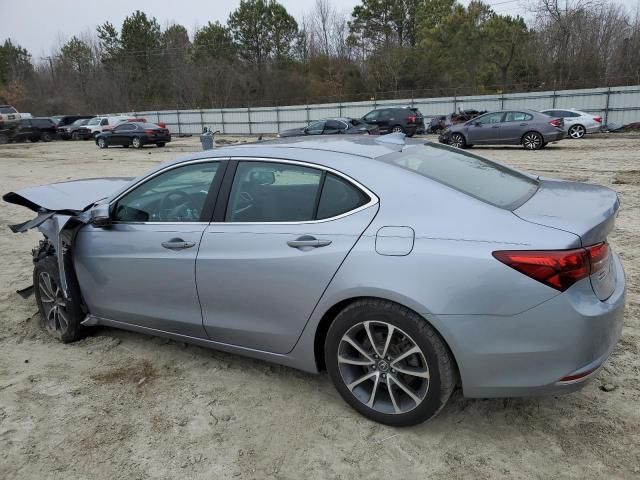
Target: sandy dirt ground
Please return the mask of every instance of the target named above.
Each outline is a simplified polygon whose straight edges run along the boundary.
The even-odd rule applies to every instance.
[[[546,176],[597,183],[617,189],[623,204],[611,242],[624,261],[629,289],[623,338],[605,368],[582,392],[560,397],[513,399],[467,400],[457,391],[437,418],[419,426],[399,430],[370,422],[352,411],[334,390],[326,374],[314,376],[283,367],[166,340],[105,328],[94,329],[86,339],[65,346],[41,331],[34,299],[22,300],[14,291],[31,283],[32,267],[30,249],[38,242],[39,233],[12,235],[6,225],[30,219],[31,211],[7,204],[0,204],[0,479],[138,479],[149,478],[246,479],[545,478],[640,478],[640,136],[610,135],[575,141],[566,140],[535,153],[516,148],[474,148],[477,153]],[[0,194],[27,186],[87,177],[137,175],[160,162],[200,148],[196,139],[177,139],[165,148],[99,150],[92,142],[59,142],[0,146]]]

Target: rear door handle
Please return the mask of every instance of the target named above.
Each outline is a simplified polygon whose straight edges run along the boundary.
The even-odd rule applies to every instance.
[[[195,242],[189,241],[185,241],[180,238],[173,238],[173,239],[161,243],[162,247],[172,250],[179,250],[189,248],[195,246]]]
[[[495,129],[496,128],[501,128],[499,126],[495,125],[491,127]]]
[[[527,123],[521,123],[520,126],[526,126],[529,124]]]
[[[333,242],[329,240],[320,240],[308,235],[304,235],[294,240],[287,241],[287,245],[293,248],[299,248],[310,247],[315,248],[322,247],[330,245]]]

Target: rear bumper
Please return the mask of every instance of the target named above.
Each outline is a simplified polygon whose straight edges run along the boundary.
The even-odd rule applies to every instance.
[[[559,130],[556,132],[549,133],[543,135],[545,143],[558,141],[563,139],[566,138],[566,132],[563,130]]]
[[[565,292],[531,309],[514,316],[458,315],[444,316],[439,319],[448,328],[445,336],[456,358],[461,375],[464,395],[468,397],[511,397],[569,393],[578,390],[594,377],[606,361],[621,337],[626,289],[623,268],[616,254],[612,256],[618,279],[614,293],[605,301],[599,301],[593,292],[589,279],[578,282]],[[569,376],[575,376],[574,380],[562,381]]]

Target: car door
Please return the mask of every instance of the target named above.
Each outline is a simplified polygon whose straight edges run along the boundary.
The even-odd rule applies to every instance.
[[[338,134],[343,133],[347,129],[347,125],[343,122],[335,120],[327,120],[324,127],[323,134],[327,135],[328,134]]]
[[[114,144],[123,145],[129,145],[134,134],[138,129],[138,125],[131,123],[125,123],[115,127],[112,131],[112,135],[109,140]]]
[[[202,324],[202,316],[195,283],[195,262],[202,235],[210,220],[215,196],[226,165],[226,161],[199,160],[168,167],[144,179],[111,203],[112,226],[100,228],[87,225],[80,230],[76,238],[74,258],[76,271],[83,296],[92,315],[141,327],[199,337],[206,337]]]
[[[217,203],[214,221],[205,229],[196,264],[196,276],[205,329],[211,339],[222,343],[281,354],[289,352],[295,344],[313,310],[338,268],[377,212],[377,198],[370,191],[339,173],[301,162],[277,160],[244,159],[230,164],[220,197],[229,201]]]
[[[503,112],[493,112],[477,117],[469,122],[468,123],[467,144],[486,144],[495,143],[498,139],[500,126],[503,116]]]
[[[320,135],[323,133],[325,125],[325,120],[320,120],[322,121],[317,121],[312,123],[307,127],[305,128],[304,133],[307,135]]]
[[[534,117],[530,113],[515,111],[510,111],[505,113],[503,121],[499,124],[498,139],[501,143],[519,144],[523,135],[531,129],[530,124]]]
[[[380,127],[378,123],[380,112],[380,110],[373,110],[367,114],[363,117],[363,121],[368,124],[373,125]]]

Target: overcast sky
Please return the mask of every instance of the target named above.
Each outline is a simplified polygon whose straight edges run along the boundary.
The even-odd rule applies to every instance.
[[[209,21],[218,21],[225,23],[229,15],[240,4],[239,0],[39,0],[0,0],[0,42],[7,38],[28,49],[35,59],[48,55],[72,36],[95,31],[96,26],[108,20],[119,28],[125,17],[137,9],[156,17],[162,27],[172,23],[178,23],[184,25],[191,35],[196,28],[204,25]],[[498,13],[513,15],[519,14],[528,17],[526,5],[532,2],[523,0],[485,0],[486,3],[491,4]],[[313,8],[314,0],[279,0],[296,19]],[[337,9],[350,13],[354,6],[360,3],[360,0],[331,0]],[[610,0],[619,2],[635,12],[640,0]],[[470,0],[461,0],[466,5]]]

